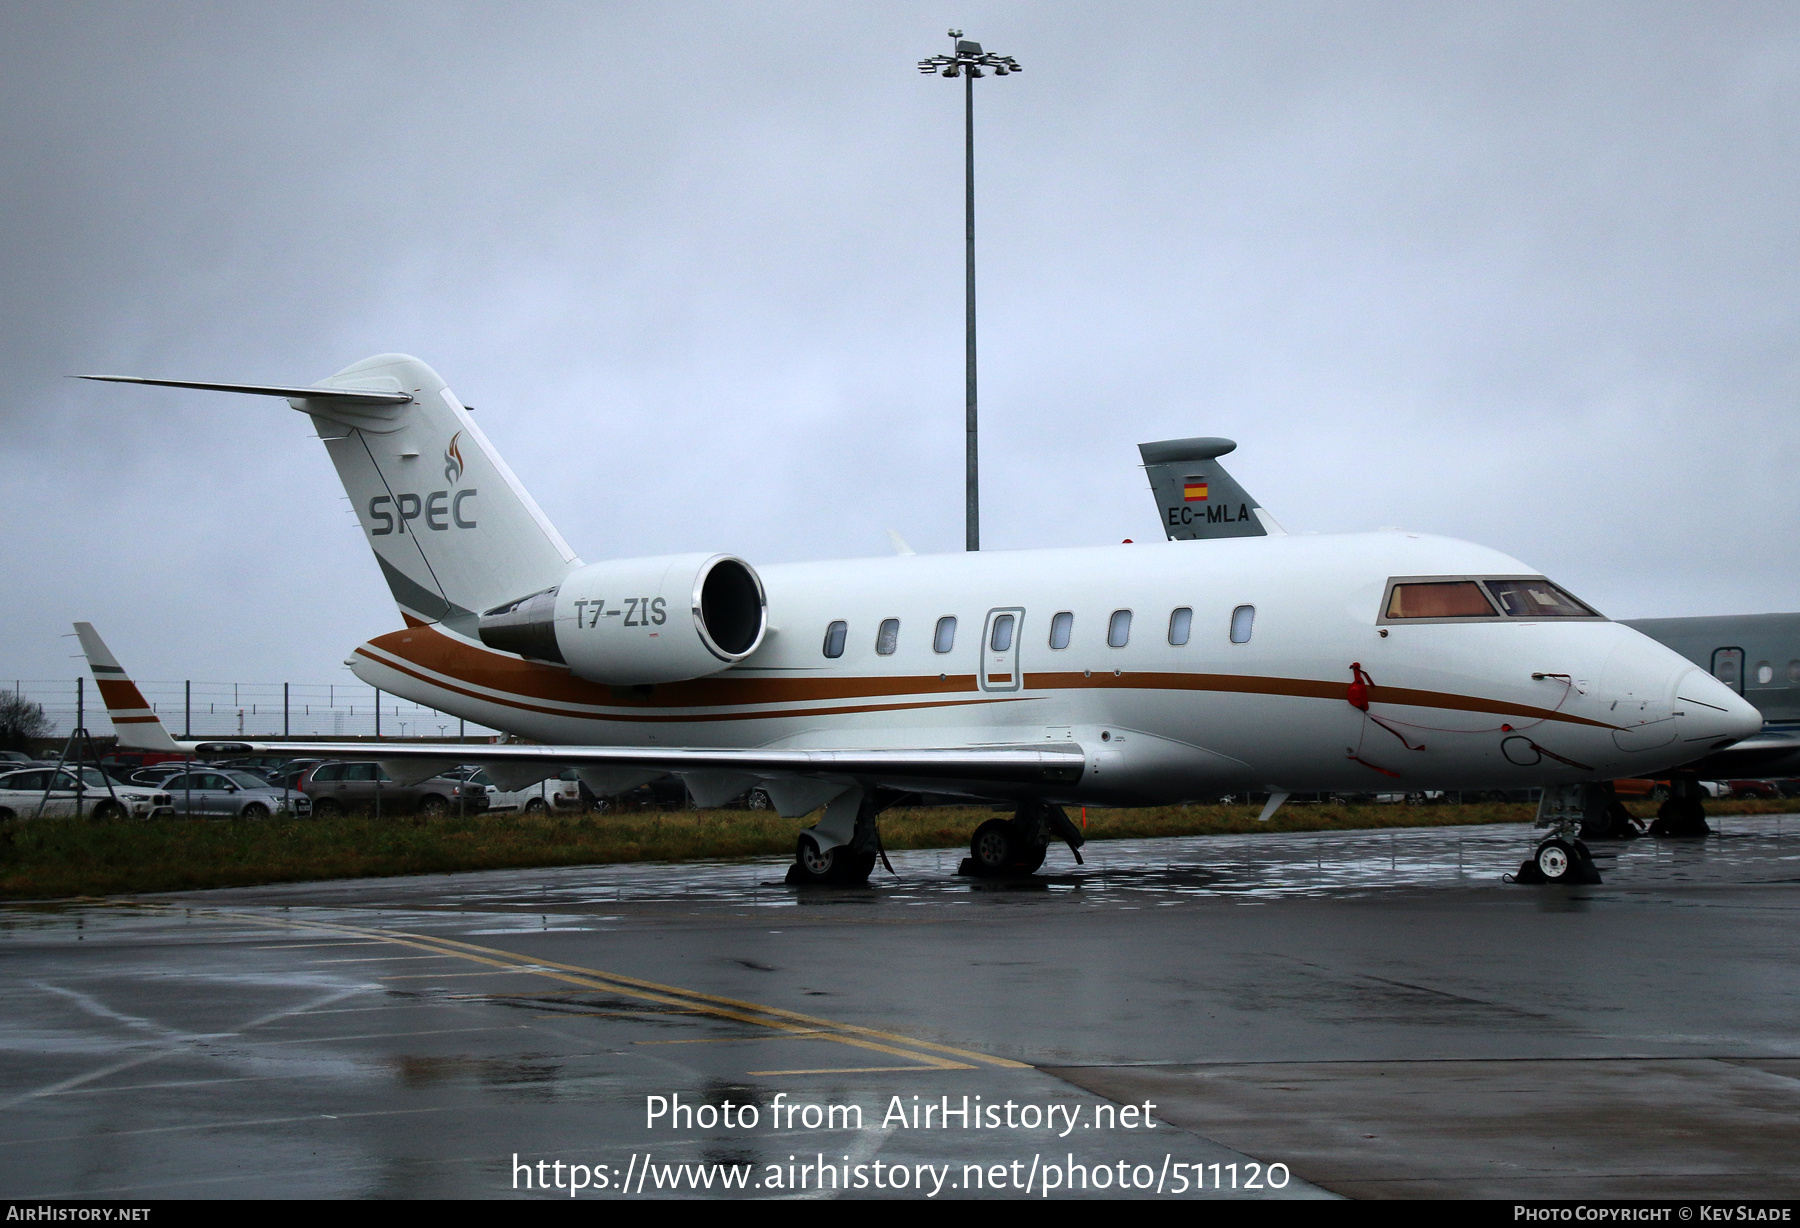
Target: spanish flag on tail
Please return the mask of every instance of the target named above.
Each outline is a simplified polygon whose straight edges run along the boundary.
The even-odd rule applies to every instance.
[[[1205,478],[1189,477],[1184,480],[1183,497],[1185,502],[1208,501],[1208,482]]]

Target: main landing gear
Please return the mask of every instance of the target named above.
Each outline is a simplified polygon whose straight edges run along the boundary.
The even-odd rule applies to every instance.
[[[1659,807],[1657,819],[1650,825],[1650,834],[1654,836],[1681,837],[1711,835],[1711,829],[1707,822],[1702,801],[1703,793],[1697,779],[1675,777],[1671,781],[1668,799]]]
[[[1594,808],[1604,817],[1607,805],[1590,805],[1603,797],[1592,785],[1564,785],[1545,788],[1541,799],[1536,826],[1551,828],[1551,834],[1538,845],[1532,856],[1523,862],[1513,881],[1525,884],[1599,884],[1602,880],[1585,843],[1576,836],[1583,826],[1584,815]]]
[[[1011,819],[991,819],[980,825],[971,838],[971,855],[961,863],[958,874],[985,877],[1026,877],[1036,872],[1046,859],[1048,844],[1053,837],[1064,840],[1079,864],[1083,861],[1079,850],[1086,840],[1060,807],[1040,800],[1030,800],[1020,804]]]
[[[887,861],[881,847],[877,823],[878,814],[899,797],[882,804],[873,790],[854,786],[828,803],[823,816],[813,827],[803,830],[798,837],[794,864],[789,869],[785,880],[789,885],[852,886],[865,884],[878,860]]]

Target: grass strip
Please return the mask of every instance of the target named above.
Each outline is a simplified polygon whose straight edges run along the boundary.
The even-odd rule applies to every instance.
[[[812,819],[783,819],[770,812],[712,811],[599,815],[488,816],[434,820],[347,815],[315,820],[176,818],[110,824],[60,818],[20,822],[0,831],[0,901],[85,897],[343,878],[618,863],[790,855],[798,831]],[[1257,823],[1258,806],[1199,805],[1086,811],[1086,834],[1090,840],[1230,834],[1272,831],[1303,832],[1530,822],[1536,810],[1532,804],[1482,803],[1465,805],[1288,805],[1266,824]],[[882,838],[889,849],[964,847],[977,824],[997,815],[991,808],[892,809],[882,817]],[[1708,802],[1713,815],[1788,812],[1795,803],[1778,800]],[[1654,804],[1634,803],[1629,807],[1642,818],[1654,815]]]

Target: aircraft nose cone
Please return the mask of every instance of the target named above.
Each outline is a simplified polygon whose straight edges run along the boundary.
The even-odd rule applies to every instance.
[[[1761,731],[1763,722],[1761,713],[1733,690],[1702,670],[1694,667],[1682,675],[1675,688],[1675,706],[1679,714],[1682,740],[1692,744],[1703,743],[1708,750],[1752,736]]]

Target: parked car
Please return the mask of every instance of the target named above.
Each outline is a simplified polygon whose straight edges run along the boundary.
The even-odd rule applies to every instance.
[[[1736,799],[1763,798],[1778,798],[1782,796],[1782,791],[1775,781],[1768,780],[1730,780],[1722,783],[1729,789],[1729,796]]]
[[[195,761],[191,762],[183,760],[163,763],[139,769],[128,777],[130,783],[158,787],[165,781],[176,774],[195,768],[212,768],[217,766],[207,762]]]
[[[267,774],[271,784],[278,788],[297,789],[302,778],[313,768],[326,761],[318,758],[304,758],[290,761],[280,768],[273,770]]]
[[[309,817],[312,807],[305,794],[285,793],[249,771],[225,768],[208,768],[178,773],[168,778],[161,786],[183,813],[225,816],[246,819],[261,819],[286,810],[298,817]]]
[[[579,783],[571,771],[567,776],[548,779],[520,790],[506,792],[494,784],[485,769],[476,768],[466,778],[469,783],[487,787],[488,811],[515,811],[526,814],[540,814],[555,810],[579,810],[582,806]]]
[[[79,790],[75,768],[36,767],[0,774],[0,821],[38,817],[87,817],[101,819],[133,817],[146,819],[173,811],[170,794],[150,788],[113,783],[95,767],[80,768]]]
[[[24,765],[34,762],[31,757],[23,752],[8,750],[0,750],[0,764],[15,764]]]
[[[439,775],[414,785],[398,785],[376,762],[328,761],[313,767],[300,781],[300,790],[312,800],[314,816],[323,817],[351,810],[377,809],[385,813],[416,813],[434,817],[456,812],[477,813],[488,809],[487,786]]]

